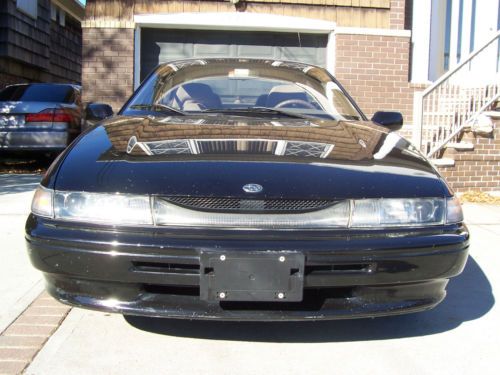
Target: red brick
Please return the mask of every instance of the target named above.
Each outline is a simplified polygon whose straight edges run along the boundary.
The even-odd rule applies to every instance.
[[[30,348],[34,347],[36,348],[41,347],[46,340],[46,337],[35,337],[13,336],[5,336],[1,335],[0,338],[0,348]]]
[[[43,337],[51,335],[55,330],[58,327],[53,325],[45,326],[39,326],[17,325],[14,323],[8,328],[4,331],[3,335],[8,336],[34,336]]]
[[[84,102],[91,101],[105,102],[113,106],[114,110],[120,108],[126,99],[132,94],[133,88],[134,49],[133,42],[133,29],[127,29],[101,28],[97,29],[85,28],[83,32],[84,43],[83,48],[83,65],[94,69],[93,71],[89,70],[84,70],[82,76],[82,82],[84,82],[83,98]],[[92,87],[92,90],[85,90],[85,87]],[[110,84],[109,79],[115,80]]]
[[[58,325],[64,316],[58,315],[48,316],[30,315],[24,314],[16,320],[16,324],[29,325]]]
[[[21,374],[24,369],[27,366],[28,362],[24,361],[6,361],[0,360],[0,374]]]
[[[39,349],[35,348],[0,348],[0,361],[28,361],[32,359]]]

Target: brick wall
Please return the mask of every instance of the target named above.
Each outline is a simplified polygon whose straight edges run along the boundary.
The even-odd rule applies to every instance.
[[[84,102],[95,101],[106,103],[111,105],[115,111],[119,110],[126,100],[133,93],[134,33],[134,29],[116,28],[83,28],[82,76],[83,90],[83,98]]]
[[[446,179],[455,191],[462,192],[471,190],[490,191],[500,191],[500,120],[496,120],[496,128],[492,134],[488,136],[475,135],[474,133],[468,132],[464,134],[462,141],[474,144],[474,150],[470,151],[458,151],[451,149],[447,149],[444,156],[453,158],[456,164],[452,167],[443,167],[439,168],[440,172]]]
[[[341,34],[337,36],[335,73],[340,82],[344,85],[368,117],[378,110],[392,110],[402,112],[406,123],[412,123],[413,101],[413,96],[415,89],[409,82],[409,63],[410,37],[404,37],[368,35],[357,35]]]
[[[390,7],[389,24],[391,29],[397,29],[401,30],[405,28],[405,21],[406,11],[405,13],[407,0],[390,0]]]

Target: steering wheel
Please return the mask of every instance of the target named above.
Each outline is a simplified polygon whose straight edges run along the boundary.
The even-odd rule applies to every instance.
[[[300,99],[288,99],[290,100],[285,100],[281,102],[274,106],[274,108],[292,107],[293,108],[302,108],[317,109],[312,104],[304,100]]]

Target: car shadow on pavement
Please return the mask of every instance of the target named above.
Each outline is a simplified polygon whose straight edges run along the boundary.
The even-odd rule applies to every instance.
[[[442,303],[432,310],[419,313],[371,319],[360,319],[310,322],[226,322],[196,321],[129,316],[125,317],[126,321],[135,328],[159,334],[202,339],[245,341],[268,342],[290,342],[295,343],[318,342],[333,342],[378,340],[430,335],[448,331],[460,326],[463,322],[477,319],[485,315],[493,306],[495,302],[490,284],[486,276],[473,258],[469,257],[467,264],[462,274],[450,281],[447,290],[447,297]]]
[[[2,195],[32,191],[37,187],[40,182],[42,175],[38,174],[0,174],[0,195]]]

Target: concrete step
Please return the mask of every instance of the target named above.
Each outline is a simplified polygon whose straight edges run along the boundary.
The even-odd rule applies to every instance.
[[[441,167],[451,167],[455,165],[455,160],[451,158],[438,158],[436,159],[430,159],[430,160],[434,166]]]
[[[483,114],[493,119],[499,119],[500,117],[500,111],[484,111]]]
[[[445,145],[445,147],[449,149],[453,148],[454,149],[458,151],[470,151],[474,150],[474,144],[470,142],[451,142]]]

